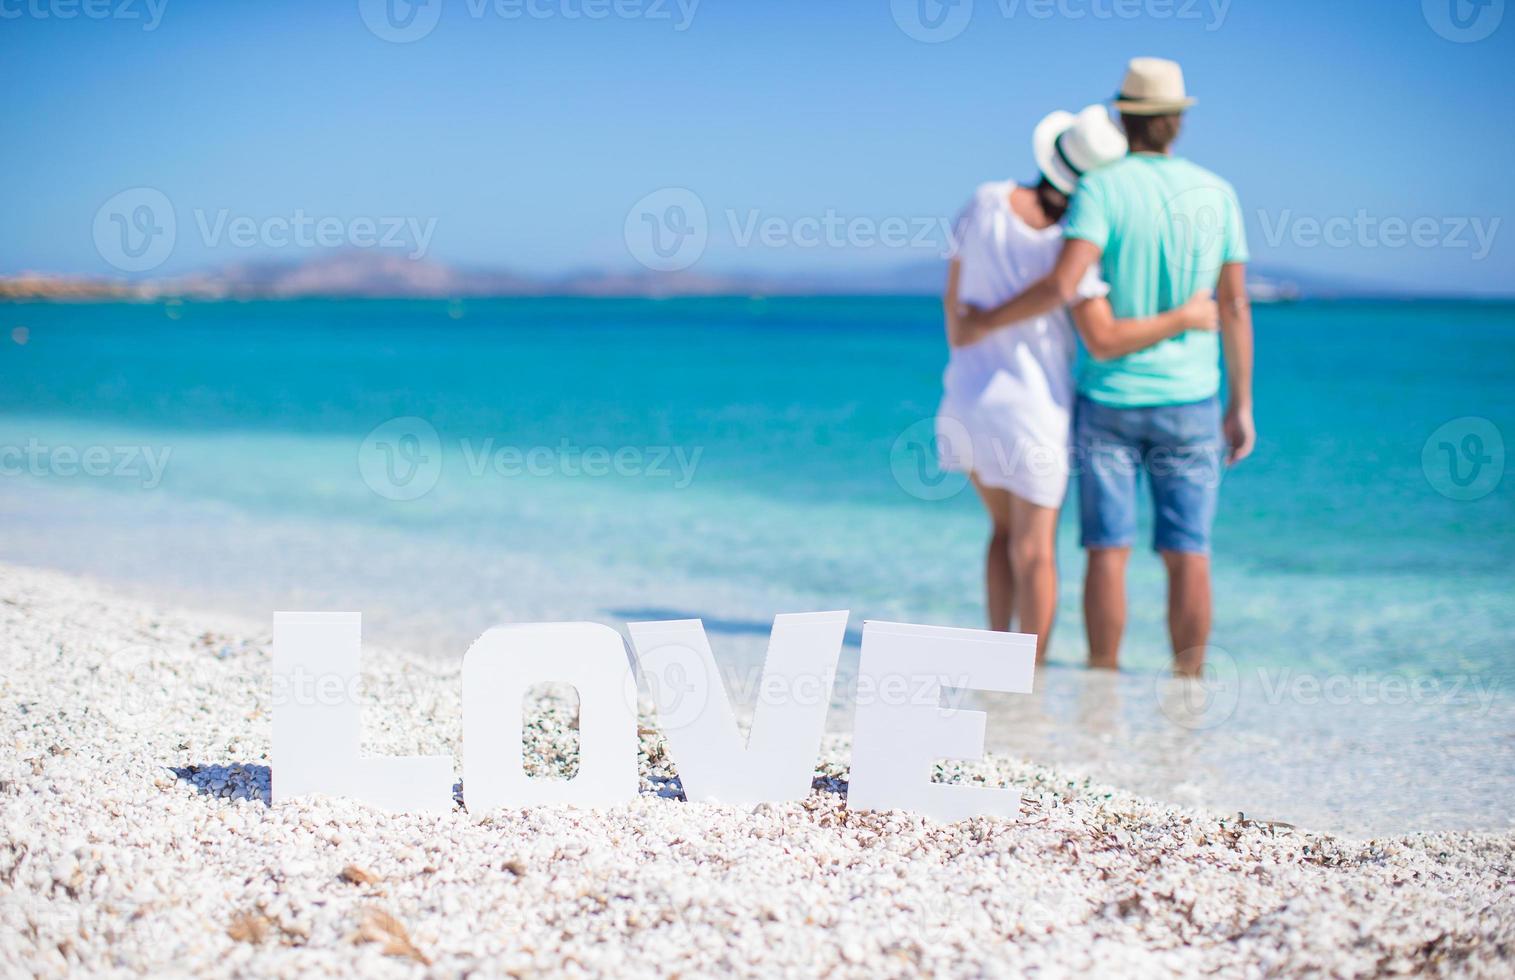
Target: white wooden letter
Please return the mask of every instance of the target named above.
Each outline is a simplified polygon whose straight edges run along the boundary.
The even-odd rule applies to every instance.
[[[466,651],[463,664],[464,800],[471,814],[504,805],[523,807],[541,804],[612,805],[636,799],[639,785],[635,682],[621,636],[605,625],[581,622],[498,626],[486,632]],[[527,777],[522,760],[523,697],[531,687],[552,681],[573,685],[579,696],[579,768],[576,777],[566,780]]]
[[[421,810],[444,812],[452,810],[452,760],[449,756],[361,757],[359,751],[362,723],[358,694],[361,665],[361,615],[357,613],[313,612],[277,612],[274,616],[273,661],[274,690],[271,797],[275,803],[306,794],[319,793],[353,798],[377,807],[398,811]]]
[[[846,611],[776,615],[748,736],[743,739],[700,619],[628,624],[639,670],[650,689],[660,726],[669,742],[687,799],[746,805],[802,799],[809,794],[848,616]]]
[[[979,815],[1015,816],[1019,811],[1019,794],[1000,789],[931,783],[932,763],[938,759],[979,760],[983,754],[986,716],[981,712],[940,706],[943,687],[1031,694],[1034,678],[1036,637],[1023,634],[869,621],[864,624],[848,808],[912,810],[946,822]]]

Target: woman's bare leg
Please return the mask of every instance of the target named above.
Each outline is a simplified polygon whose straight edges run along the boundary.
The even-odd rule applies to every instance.
[[[1056,535],[1059,511],[1053,508],[1039,506],[1012,494],[1010,498],[1011,532],[1010,549],[1013,579],[1016,585],[1017,610],[1020,631],[1037,635],[1037,663],[1044,662],[1056,616],[1057,598]]]
[[[974,474],[972,481],[991,519],[991,533],[985,556],[986,606],[990,630],[1009,631],[1015,606],[1014,581],[1011,560],[1011,496],[1007,491],[986,486]]]

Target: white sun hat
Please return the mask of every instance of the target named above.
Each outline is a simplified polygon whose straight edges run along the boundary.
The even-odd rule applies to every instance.
[[[1076,114],[1061,110],[1053,111],[1039,123],[1033,132],[1033,151],[1039,169],[1052,185],[1066,194],[1073,193],[1079,177],[1088,172],[1123,158],[1129,150],[1126,139],[1104,105],[1094,103]]]

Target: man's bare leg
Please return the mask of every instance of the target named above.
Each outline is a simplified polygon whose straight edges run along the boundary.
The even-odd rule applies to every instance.
[[[1010,494],[1011,530],[1010,548],[1020,632],[1037,635],[1037,664],[1044,663],[1056,614],[1058,585],[1055,546],[1059,510],[1036,505]]]
[[[1117,669],[1120,645],[1126,620],[1125,570],[1130,553],[1130,547],[1088,549],[1084,596],[1084,614],[1089,647],[1089,667],[1099,669]]]
[[[1010,555],[1012,531],[1010,502],[1011,496],[1007,491],[982,485],[976,475],[971,479],[991,519],[991,533],[985,556],[986,607],[990,630],[1007,632],[1010,628],[1015,602],[1014,578]]]
[[[1175,674],[1195,677],[1201,673],[1212,620],[1212,597],[1209,558],[1206,554],[1164,551],[1162,555],[1168,574],[1168,618],[1171,640],[1175,658]]]

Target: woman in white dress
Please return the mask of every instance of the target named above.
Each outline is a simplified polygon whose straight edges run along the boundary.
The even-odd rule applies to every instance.
[[[1101,350],[1113,344],[1118,357],[1190,329],[1215,329],[1217,311],[1209,294],[1198,294],[1184,306],[1147,320],[1114,320],[1103,283],[1093,268],[1082,284],[1071,317],[1067,308],[979,336],[968,336],[958,319],[963,307],[994,307],[1050,273],[1062,245],[1061,219],[1081,174],[1124,157],[1127,143],[1103,106],[1094,104],[1077,115],[1058,110],[1040,122],[1033,135],[1033,149],[1042,177],[1034,187],[1007,181],[983,184],[957,220],[944,305],[951,352],[935,429],[942,469],[969,473],[991,519],[992,529],[986,557],[986,602],[990,629],[1007,631],[1016,617],[1020,631],[1038,635],[1038,663],[1044,658],[1056,608],[1055,531],[1069,476],[1069,427],[1073,401],[1074,319],[1085,336],[1100,335]]]

